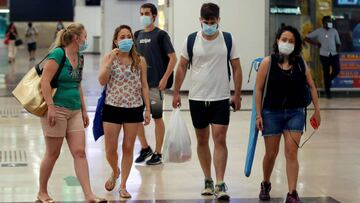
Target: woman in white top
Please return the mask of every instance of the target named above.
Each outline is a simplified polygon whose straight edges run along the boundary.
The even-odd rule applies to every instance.
[[[126,182],[129,175],[133,160],[133,150],[137,132],[144,119],[143,113],[145,104],[146,109],[145,114],[145,125],[150,122],[150,106],[149,91],[146,70],[147,66],[144,58],[138,54],[134,45],[133,34],[130,27],[126,25],[122,25],[115,29],[112,44],[112,51],[104,56],[100,70],[99,81],[101,85],[106,85],[106,93],[105,104],[103,110],[103,123],[105,138],[105,143],[106,157],[112,169],[112,174],[105,184],[106,190],[110,191],[114,189],[116,181],[120,174],[120,170],[118,167],[118,155],[117,153],[118,139],[121,128],[124,127],[124,134],[122,148],[121,174],[120,197],[125,198],[132,198],[126,189]]]

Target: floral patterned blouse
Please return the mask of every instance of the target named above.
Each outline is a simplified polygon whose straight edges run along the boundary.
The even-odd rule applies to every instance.
[[[126,65],[119,62],[121,61],[117,59],[113,61],[111,68],[110,78],[107,85],[106,94],[105,104],[117,107],[128,108],[133,108],[138,107],[143,105],[142,93],[141,76],[140,68],[139,70],[131,68],[131,64]]]

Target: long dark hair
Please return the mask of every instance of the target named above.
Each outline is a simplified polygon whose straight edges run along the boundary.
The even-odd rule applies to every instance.
[[[302,44],[302,39],[300,34],[297,29],[291,26],[287,25],[285,26],[283,26],[277,31],[275,40],[273,46],[273,52],[276,56],[278,60],[279,63],[283,63],[284,61],[284,57],[279,52],[278,45],[278,41],[283,33],[287,31],[291,32],[294,35],[295,41],[294,51],[289,55],[289,64],[293,65],[294,64],[298,62],[301,58]]]
[[[126,29],[130,31],[131,36],[134,43],[131,49],[129,54],[133,62],[132,64],[132,68],[139,69],[140,69],[140,63],[141,61],[140,56],[136,50],[136,48],[134,40],[134,36],[132,31],[130,27],[131,26],[125,25],[121,25],[115,29],[112,42],[112,49],[117,48],[119,47],[117,46],[119,45],[115,44],[116,39],[117,40],[119,32],[123,29]]]
[[[11,28],[13,27],[14,31],[14,33],[18,34],[17,31],[17,30],[14,23],[12,21],[8,26],[6,32],[7,33],[9,33]]]

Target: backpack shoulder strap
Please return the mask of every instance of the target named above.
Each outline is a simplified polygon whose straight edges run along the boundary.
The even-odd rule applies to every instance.
[[[232,48],[232,37],[230,33],[226,32],[222,32],[223,34],[223,35],[227,49],[227,58],[229,62],[230,60],[230,56]]]
[[[231,78],[230,61],[230,56],[232,48],[232,37],[230,33],[226,32],[223,32],[222,31],[223,35],[227,49],[227,64],[228,72],[229,82]]]
[[[189,65],[188,67],[189,69],[192,63],[193,51],[193,49],[194,45],[197,34],[197,32],[194,32],[190,34],[187,38],[187,50],[189,58]]]

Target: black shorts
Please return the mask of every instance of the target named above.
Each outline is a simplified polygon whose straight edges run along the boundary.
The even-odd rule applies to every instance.
[[[37,47],[36,46],[36,42],[32,42],[34,43],[30,43],[26,44],[28,45],[28,51],[30,52],[31,51],[35,51]]]
[[[114,124],[132,123],[136,123],[143,122],[144,120],[143,114],[144,108],[144,106],[137,107],[133,108],[129,108],[117,107],[105,104],[103,108],[103,122],[116,123]]]
[[[189,100],[190,111],[193,125],[196,129],[201,129],[205,128],[210,124],[228,125],[229,124],[230,116],[230,109],[229,99],[224,99],[226,100],[213,101],[209,102],[201,101]]]

